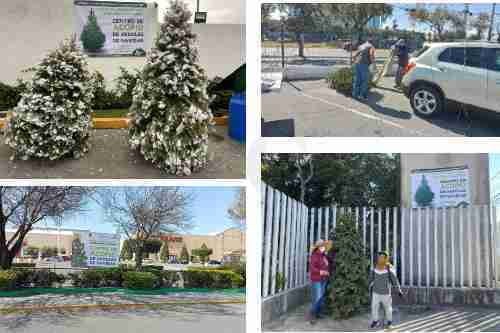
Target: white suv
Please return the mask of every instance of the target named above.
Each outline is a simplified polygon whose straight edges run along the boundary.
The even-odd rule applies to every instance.
[[[446,99],[464,104],[500,112],[500,44],[485,42],[456,42],[454,43],[438,43],[426,44],[406,68],[402,83],[405,94],[410,100],[411,105],[415,113],[424,117],[433,117],[444,110]]]

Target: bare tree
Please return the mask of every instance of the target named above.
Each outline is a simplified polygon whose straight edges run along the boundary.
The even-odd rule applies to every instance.
[[[234,201],[231,206],[228,210],[228,217],[232,220],[234,225],[240,230],[245,228],[246,218],[246,201],[245,192],[246,192],[244,187],[240,187],[237,191]]]
[[[86,187],[53,187],[49,186],[31,187],[18,187],[0,186],[0,269],[9,269],[12,265],[13,260],[22,248],[23,241],[28,234],[36,225],[42,221],[50,219],[57,221],[61,221],[70,215],[82,210],[86,197],[90,195],[93,190]],[[15,232],[8,237],[5,229],[12,228]]]
[[[314,171],[313,156],[312,154],[295,154],[295,164],[297,168],[297,177],[300,182],[300,202],[303,203],[305,202],[305,196],[307,188],[307,185],[314,175]]]
[[[135,255],[136,270],[142,270],[142,264],[145,247],[147,241],[163,233],[170,233],[188,229],[192,226],[189,208],[194,198],[190,193],[178,187],[121,187],[99,189],[99,202],[103,207],[106,218],[117,226],[118,230],[131,240],[132,250]]]

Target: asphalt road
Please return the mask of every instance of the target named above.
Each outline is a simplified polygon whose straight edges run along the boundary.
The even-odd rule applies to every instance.
[[[86,333],[90,332],[123,333],[135,333],[139,332],[156,333],[174,332],[179,333],[207,332],[228,333],[245,333],[245,305],[190,305],[188,306],[171,306],[158,309],[110,311],[67,312],[63,311],[56,312],[49,311],[40,313],[22,314],[8,314],[0,316],[0,333]]]
[[[167,178],[239,179],[245,177],[245,145],[237,142],[227,136],[227,126],[215,126],[216,131],[209,139],[208,155],[209,161],[206,168],[187,177],[175,177],[167,174],[156,168],[142,157],[139,153],[130,149],[127,140],[127,131],[122,129],[95,130],[91,138],[91,150],[79,160],[69,158],[58,161],[32,160],[25,161],[19,160],[9,161],[12,152],[0,137],[0,178],[4,179],[15,178],[55,178],[78,179],[93,179],[97,178],[106,179],[126,178],[143,179],[148,178],[152,179]]]
[[[395,137],[422,136],[426,137],[469,136],[500,136],[500,118],[498,114],[475,110],[466,114],[462,112],[462,107],[455,105],[449,105],[446,113],[437,118],[430,120],[419,117],[414,114],[407,98],[400,92],[392,88],[394,82],[394,78],[383,78],[380,83],[380,87],[371,90],[368,102],[361,102],[340,94],[328,87],[324,80],[283,82],[281,89],[262,94],[262,136],[269,137],[333,137],[337,136],[346,137]]]

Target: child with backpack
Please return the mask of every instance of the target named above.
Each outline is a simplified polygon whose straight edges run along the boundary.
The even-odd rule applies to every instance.
[[[399,283],[395,271],[389,261],[389,254],[385,251],[380,251],[377,256],[377,261],[374,268],[371,270],[369,278],[369,284],[371,295],[372,322],[369,328],[376,328],[379,324],[379,308],[381,303],[384,308],[385,316],[387,321],[385,327],[386,329],[390,329],[392,324],[392,300],[391,291],[392,287],[396,287],[398,289],[398,293],[402,298],[403,294]]]

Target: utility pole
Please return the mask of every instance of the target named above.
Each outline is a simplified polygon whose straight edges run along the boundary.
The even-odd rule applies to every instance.
[[[197,10],[195,11],[199,12],[199,0],[197,0]]]
[[[490,19],[490,24],[488,34],[488,41],[491,41],[493,28],[495,20],[496,12],[496,3],[493,3],[492,5],[492,9]]]
[[[468,18],[470,13],[469,8],[470,8],[470,4],[466,3],[465,6],[464,14],[464,18],[465,36],[465,40],[467,40],[468,21]]]

